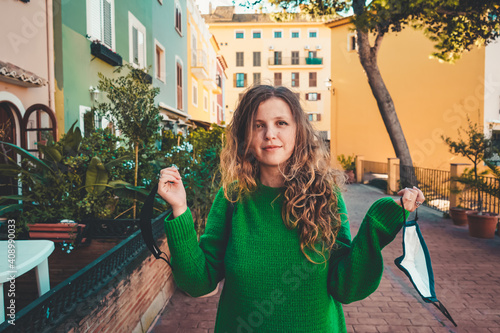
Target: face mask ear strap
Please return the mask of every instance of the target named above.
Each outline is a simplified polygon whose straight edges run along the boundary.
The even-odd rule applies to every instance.
[[[146,245],[156,259],[162,259],[172,268],[170,263],[166,254],[160,250],[156,243],[153,235],[151,222],[153,215],[153,208],[154,204],[155,196],[158,190],[158,183],[152,189],[145,201],[142,209],[140,215],[140,223],[139,221],[142,236]],[[167,259],[161,256],[163,253]]]
[[[403,201],[403,200],[402,196],[400,199],[401,205],[403,212],[403,222],[405,225],[406,221],[406,212]],[[415,222],[418,221],[418,207],[415,211],[415,218],[414,220]]]
[[[434,300],[436,301],[432,301],[432,304],[442,312],[444,316],[450,320],[453,323],[456,328],[457,326],[457,325],[447,310],[444,306],[439,300]]]

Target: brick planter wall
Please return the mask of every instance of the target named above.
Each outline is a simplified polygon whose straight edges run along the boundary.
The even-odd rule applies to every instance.
[[[56,332],[69,332],[73,333],[88,332],[146,332],[155,318],[166,305],[176,289],[170,267],[162,260],[157,260],[150,253],[145,251],[142,255],[138,256],[130,265],[121,272],[109,283],[100,290],[97,294],[82,301],[70,317],[56,329]],[[157,241],[158,245],[163,252],[170,256],[165,237]]]

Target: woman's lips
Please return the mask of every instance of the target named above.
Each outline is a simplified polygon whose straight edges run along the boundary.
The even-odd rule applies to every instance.
[[[268,151],[274,151],[282,147],[279,146],[267,146],[263,148],[263,150]]]

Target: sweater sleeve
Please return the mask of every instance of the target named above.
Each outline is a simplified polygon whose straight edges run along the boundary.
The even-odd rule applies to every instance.
[[[338,205],[339,211],[341,215],[342,225],[337,238],[338,247],[332,252],[328,277],[328,290],[334,299],[345,304],[360,300],[367,297],[377,289],[381,280],[383,269],[383,261],[381,250],[394,239],[402,226],[402,209],[392,198],[388,197],[377,200],[370,208],[365,216],[356,236],[351,243],[347,212],[343,198],[339,194]],[[405,210],[405,218],[410,214]]]
[[[231,204],[225,199],[222,187],[216,196],[207,219],[205,230],[198,243],[197,237],[191,212],[188,207],[186,212],[176,218],[170,216],[165,219],[165,230],[171,255],[171,262],[174,279],[178,287],[194,297],[198,297],[210,293],[225,276],[224,265],[224,257],[226,249],[228,234],[228,228],[226,228],[226,213]]]

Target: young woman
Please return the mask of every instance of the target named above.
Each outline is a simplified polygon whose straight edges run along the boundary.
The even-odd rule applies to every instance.
[[[328,152],[307,119],[295,94],[286,88],[261,85],[249,89],[243,97],[228,128],[226,144],[221,155],[222,187],[216,197],[207,221],[205,232],[198,243],[181,176],[174,167],[161,170],[159,193],[171,206],[174,212],[164,222],[169,245],[174,278],[180,288],[195,297],[209,293],[215,289],[219,281],[225,280],[218,307],[215,332],[231,333],[250,332],[304,332],[311,333],[344,332],[346,328],[341,303],[350,303],[367,297],[378,287],[383,269],[381,249],[392,241],[402,226],[402,211],[397,200],[388,197],[376,201],[368,211],[356,237],[351,241],[346,209],[340,190],[344,181],[343,171],[330,168]],[[420,190],[413,188],[400,191],[407,211],[413,211],[425,198]]]

